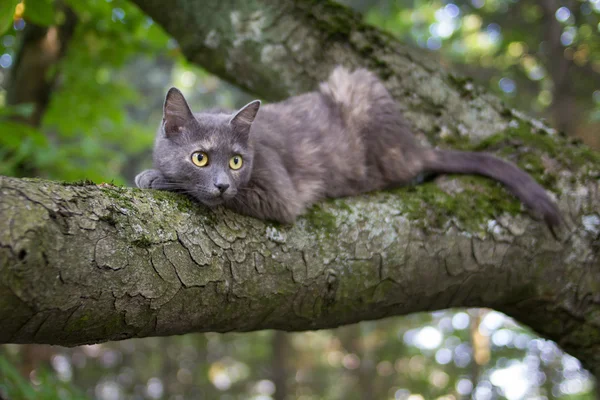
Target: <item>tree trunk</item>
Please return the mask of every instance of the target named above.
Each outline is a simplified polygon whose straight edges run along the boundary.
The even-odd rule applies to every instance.
[[[22,34],[22,38],[15,59],[15,64],[11,70],[10,79],[7,86],[7,94],[6,103],[10,106],[22,104],[30,104],[34,107],[30,116],[17,118],[19,121],[38,128],[49,103],[53,88],[58,76],[58,64],[65,54],[74,33],[77,20],[75,13],[68,7],[59,2],[56,5],[58,11],[64,14],[63,22],[59,25],[41,26],[28,22]]]
[[[575,99],[572,92],[572,73],[573,62],[564,57],[565,46],[561,42],[561,35],[563,31],[562,25],[556,18],[556,12],[562,5],[574,9],[572,2],[567,2],[555,0],[546,0],[539,3],[544,13],[543,23],[544,25],[544,39],[547,47],[547,65],[552,81],[552,96],[553,100],[550,108],[554,125],[560,130],[568,133],[572,135],[577,121],[581,119],[581,115],[573,115],[578,110]]]
[[[442,70],[432,59],[361,23],[359,16],[334,3],[282,0],[233,2],[181,0],[170,2],[134,0],[177,39],[188,57],[211,71],[271,100],[314,87],[336,63],[368,66],[383,79],[424,141],[497,152],[521,165],[556,193],[567,223],[557,241],[544,226],[520,211],[518,203],[496,184],[476,178],[444,179],[416,187],[321,203],[291,227],[246,218],[223,209],[207,210],[176,194],[82,183],[73,185],[0,177],[0,342],[73,345],[137,337],[173,335],[201,331],[245,331],[272,328],[289,331],[328,328],[364,320],[453,307],[489,307],[505,312],[561,345],[598,376],[600,372],[600,191],[598,154],[555,135],[551,129],[503,106],[501,102],[473,85]]]
[[[273,332],[273,335],[271,341],[271,348],[272,352],[271,359],[271,374],[272,380],[275,386],[275,392],[273,395],[273,400],[285,400],[288,396],[288,385],[289,375],[290,375],[288,366],[292,351],[290,343],[289,334],[278,330]]]

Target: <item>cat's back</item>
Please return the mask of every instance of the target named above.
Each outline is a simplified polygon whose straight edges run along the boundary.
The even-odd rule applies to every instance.
[[[322,179],[326,196],[333,197],[356,194],[383,186],[382,163],[386,162],[400,170],[409,170],[410,154],[418,155],[418,148],[399,111],[398,106],[377,76],[365,69],[350,71],[343,67],[337,67],[316,91],[292,97],[282,102],[266,105],[261,109],[252,128],[259,146],[270,147],[280,156],[287,169],[293,177]]]
[[[260,140],[292,142],[309,138],[316,139],[322,137],[321,133],[335,122],[339,123],[339,117],[331,106],[319,92],[311,92],[289,98],[281,102],[264,105],[258,114],[252,129]]]
[[[262,149],[267,148],[276,152],[292,176],[318,174],[324,161],[324,155],[328,141],[332,140],[331,133],[336,130],[340,130],[339,117],[322,96],[317,92],[312,92],[290,98],[284,101],[262,106],[252,126],[251,135],[255,144],[256,151],[259,155]]]
[[[302,192],[309,185],[316,198],[327,196],[334,197],[362,192],[367,172],[366,148],[362,132],[367,120],[370,107],[367,100],[361,97],[358,91],[367,89],[363,74],[346,76],[342,70],[332,74],[329,81],[321,85],[319,90],[292,97],[281,102],[264,105],[259,112],[252,126],[251,137],[254,137],[256,154],[260,158],[262,153],[276,154],[277,161],[282,163],[297,188]],[[370,94],[374,88],[368,88]],[[270,159],[263,162],[274,162]]]

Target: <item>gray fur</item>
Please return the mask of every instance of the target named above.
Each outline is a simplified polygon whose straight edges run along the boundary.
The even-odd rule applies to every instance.
[[[417,144],[391,96],[375,75],[363,69],[352,72],[338,66],[317,91],[293,97],[281,102],[262,106],[256,100],[235,113],[216,110],[192,114],[182,94],[176,89],[170,89],[165,102],[163,121],[157,135],[154,151],[154,169],[142,172],[136,178],[136,185],[141,188],[152,188],[185,192],[208,206],[222,204],[241,213],[263,219],[291,223],[309,207],[323,198],[348,196],[413,183],[425,174],[462,173],[485,175],[503,183],[528,206],[541,213],[550,226],[560,222],[559,212],[545,192],[530,176],[513,165],[488,154],[425,149]],[[191,161],[191,153],[204,150],[209,156],[209,166],[197,167]],[[238,153],[243,157],[243,167],[236,171],[229,168],[229,158]],[[230,186],[221,194],[214,184],[225,182]]]

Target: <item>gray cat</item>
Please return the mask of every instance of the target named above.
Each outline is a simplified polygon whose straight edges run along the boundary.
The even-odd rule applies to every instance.
[[[543,217],[549,226],[559,225],[561,219],[558,209],[543,189],[527,174],[512,164],[488,154],[423,148],[417,144],[393,99],[377,77],[363,68],[351,72],[338,66],[317,91],[299,95],[278,103],[261,106],[260,101],[252,101],[234,114],[224,110],[212,110],[193,114],[181,92],[175,88],[170,89],[165,99],[163,120],[155,141],[154,154],[154,169],[143,171],[135,179],[137,187],[168,190],[186,193],[207,206],[223,205],[240,213],[267,220],[291,223],[312,205],[322,199],[347,196],[414,183],[422,176],[448,173],[475,174],[486,176],[501,182],[525,204]]]

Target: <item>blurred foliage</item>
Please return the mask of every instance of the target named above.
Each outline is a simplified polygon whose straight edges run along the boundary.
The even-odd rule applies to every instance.
[[[48,369],[41,369],[35,372],[31,378],[31,380],[24,378],[8,359],[4,357],[0,353],[0,396],[7,399],[30,400],[83,400],[88,398],[84,393],[75,388],[73,384],[60,380],[54,372]]]
[[[18,3],[18,0],[9,0],[0,2],[0,35],[7,31],[13,22],[13,16],[15,13],[15,8]]]
[[[193,399],[279,399],[275,375],[283,375],[289,399],[478,399],[593,399],[593,380],[575,359],[562,353],[554,343],[543,339],[499,313],[487,310],[455,310],[368,322],[336,329],[285,335],[284,349],[277,348],[272,331],[238,334],[194,334],[177,337],[139,339],[66,349],[52,346],[49,361],[40,356],[34,369],[24,373],[26,346],[8,345],[0,347],[0,398],[15,399]],[[173,84],[182,89],[194,109],[216,106],[229,108],[247,103],[252,98],[183,60],[176,43],[139,10],[124,0],[64,0],[79,16],[76,31],[65,57],[53,68],[60,76],[40,126],[23,125],[13,117],[31,114],[31,104],[6,107],[6,92],[26,24],[50,25],[61,22],[64,17],[51,0],[4,1],[0,5],[0,175],[23,175],[23,163],[45,178],[68,180],[89,179],[129,184],[137,171],[150,166],[151,146],[167,88]],[[553,101],[554,85],[540,38],[541,18],[539,3],[523,0],[422,1],[418,0],[345,0],[365,13],[366,20],[422,47],[439,52],[443,62],[454,63],[516,105],[535,112],[546,113]],[[564,54],[586,69],[585,78],[574,89],[579,106],[592,121],[600,112],[600,94],[597,79],[599,1],[573,1],[579,8],[559,17],[566,42]]]
[[[413,400],[436,399],[443,400],[472,398],[477,400],[504,399],[594,399],[592,379],[576,359],[562,353],[553,342],[537,338],[534,334],[498,312],[485,310],[424,313],[314,332],[286,334],[287,346],[284,366],[275,362],[272,331],[220,334],[190,334],[178,337],[135,339],[118,342],[77,347],[72,349],[56,347],[50,363],[59,381],[83,388],[87,397],[103,400],[132,399],[245,399],[265,400],[277,398],[273,377],[275,371],[285,368],[288,398],[306,400],[329,399],[392,399]],[[15,345],[5,345],[5,359],[17,360],[23,347]],[[38,390],[47,390],[35,370],[31,385]],[[25,383],[20,379],[19,390],[26,394]],[[13,369],[12,379],[17,379]]]
[[[107,180],[124,183],[120,173],[129,155],[148,150],[152,140],[147,125],[132,119],[128,113],[128,107],[138,102],[143,104],[139,91],[129,83],[126,67],[133,58],[145,57],[152,59],[167,49],[168,37],[144,15],[126,1],[89,0],[85,2],[73,1],[68,3],[77,13],[79,21],[67,55],[56,67],[60,72],[60,83],[52,95],[51,102],[40,127],[31,127],[9,121],[5,118],[0,121],[0,175],[19,175],[13,168],[23,161],[33,166],[44,177],[56,179],[75,180],[87,178],[97,181]],[[15,20],[14,30],[7,33],[0,43],[0,52],[5,54],[1,78],[5,81],[11,78],[8,71],[19,46],[18,34],[23,28],[22,20]],[[48,24],[61,18],[60,13],[55,13],[51,3],[45,0],[29,1],[25,3],[23,18],[31,18],[35,23]],[[17,111],[4,107],[2,115]]]

